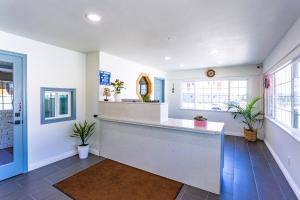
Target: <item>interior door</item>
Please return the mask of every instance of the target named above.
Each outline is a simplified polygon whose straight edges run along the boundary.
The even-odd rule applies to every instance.
[[[155,78],[154,83],[154,98],[155,100],[159,100],[159,102],[165,102],[165,80],[160,78]]]
[[[25,163],[23,134],[23,113],[23,70],[23,65],[25,61],[23,57],[16,55],[12,53],[4,52],[0,51],[0,117],[1,119],[0,126],[0,180],[8,178],[24,172],[25,168],[26,168]]]

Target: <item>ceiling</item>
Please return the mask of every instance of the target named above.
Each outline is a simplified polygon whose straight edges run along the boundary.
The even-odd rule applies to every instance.
[[[158,0],[53,0],[0,0],[0,30],[74,50],[84,52],[99,50],[163,70],[185,69],[262,63],[266,57],[300,15],[300,0]],[[87,21],[84,16],[90,12],[98,13],[102,18],[99,23],[92,23]],[[166,61],[164,56],[171,56],[171,60]]]

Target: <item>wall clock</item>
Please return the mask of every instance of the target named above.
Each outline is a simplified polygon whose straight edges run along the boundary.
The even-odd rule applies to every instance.
[[[215,75],[215,71],[213,69],[209,69],[207,72],[207,76],[210,77],[214,77]]]

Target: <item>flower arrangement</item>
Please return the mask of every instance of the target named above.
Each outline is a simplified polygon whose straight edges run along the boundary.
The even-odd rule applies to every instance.
[[[200,115],[195,117],[194,116],[194,120],[199,121],[207,121],[207,118],[204,117]]]
[[[125,89],[124,84],[124,82],[119,80],[120,79],[116,79],[115,81],[111,83],[111,86],[115,87],[113,88],[115,89],[111,92],[115,92],[115,94],[121,94],[121,90],[124,89]]]
[[[151,102],[151,97],[149,95],[145,95],[144,97],[143,95],[143,102]]]
[[[199,127],[203,127],[207,125],[207,118],[204,117],[200,115],[199,116],[195,116],[194,119],[194,126]]]
[[[105,101],[108,101],[108,97],[111,96],[110,89],[108,88],[104,88],[103,95],[103,96],[107,97],[103,100]]]

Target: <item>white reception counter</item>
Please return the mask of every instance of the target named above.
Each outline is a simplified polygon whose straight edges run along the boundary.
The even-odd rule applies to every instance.
[[[224,123],[208,122],[207,127],[194,127],[193,120],[174,119],[169,118],[162,122],[153,121],[113,116],[108,116],[99,109],[100,131],[100,147],[99,151],[101,156],[150,172],[165,177],[208,191],[219,194],[220,190],[223,162],[223,131]]]

